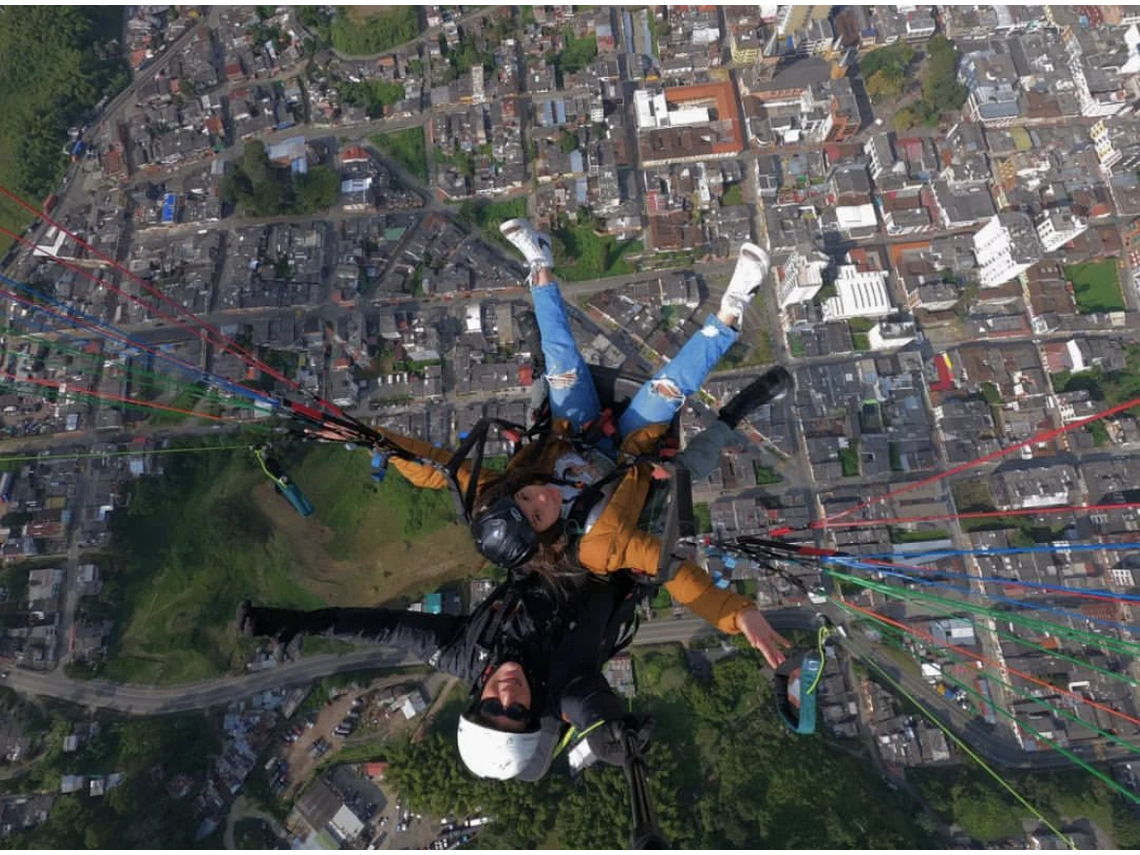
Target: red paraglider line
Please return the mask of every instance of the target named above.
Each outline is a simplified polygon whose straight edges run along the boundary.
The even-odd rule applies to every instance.
[[[240,421],[233,419],[201,413],[186,409],[143,401],[110,393],[103,393],[85,388],[69,388],[64,392],[86,395],[101,399],[137,406],[177,413],[218,422]],[[0,375],[0,379],[7,380],[14,383],[27,383],[52,388],[63,389],[67,384],[62,382],[31,378],[21,378],[6,372]]]

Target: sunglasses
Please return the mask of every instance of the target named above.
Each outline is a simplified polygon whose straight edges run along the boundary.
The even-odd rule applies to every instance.
[[[478,713],[483,717],[504,716],[513,721],[525,722],[529,721],[531,716],[529,708],[519,703],[512,703],[505,707],[498,698],[491,697],[480,701],[477,707]]]

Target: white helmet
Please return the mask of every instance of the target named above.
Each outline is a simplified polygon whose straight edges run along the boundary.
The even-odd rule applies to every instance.
[[[459,720],[457,738],[460,755],[467,768],[478,777],[505,780],[518,776],[528,765],[537,751],[542,733],[538,731],[519,733],[502,731],[477,722],[463,714]]]

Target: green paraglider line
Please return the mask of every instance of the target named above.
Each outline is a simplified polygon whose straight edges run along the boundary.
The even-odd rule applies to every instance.
[[[257,405],[249,400],[238,396],[231,396],[224,400],[216,389],[201,390],[195,381],[180,381],[172,375],[144,369],[135,369],[131,376],[148,380],[144,387],[153,390],[158,389],[183,392],[200,401],[238,408],[256,409]],[[105,357],[87,353],[80,349],[66,346],[57,341],[43,338],[27,333],[21,333],[13,327],[0,328],[0,334],[14,333],[13,338],[29,341],[67,355],[86,360],[93,365]]]
[[[987,616],[995,620],[1018,624],[1108,649],[1126,655],[1140,655],[1140,645],[1093,634],[1011,612],[997,610],[964,600],[953,600],[925,592],[913,591],[824,568],[824,572],[831,576],[889,596],[909,601],[947,604],[955,608]]]
[[[0,463],[34,461],[63,460],[117,456],[136,456],[164,454],[193,453],[228,450],[247,449],[249,444],[191,447],[129,451],[90,452],[63,454],[15,456],[0,457]]]
[[[1077,849],[1072,841],[1058,829],[1036,808],[1030,803],[956,734],[935,716],[931,710],[911,694],[871,658],[865,662],[876,671],[878,675],[910,702],[933,724],[937,727],[988,774],[1039,820],[1072,849]],[[845,603],[835,601],[837,605],[849,608]]]
[[[995,703],[976,689],[943,670],[940,678],[949,681],[1013,722],[1016,727],[1026,730],[1136,805],[1140,803],[1140,797],[1107,776],[1058,743],[1017,718],[1012,711]],[[998,675],[982,668],[978,674],[1004,686],[1020,698],[1034,702],[1046,707],[1056,714],[1093,731],[1106,739],[1136,754],[1140,754],[1140,747],[1099,728],[1094,724],[1062,709],[1042,698],[1031,695],[1007,682]],[[882,629],[892,638],[891,646],[903,652],[907,652],[900,641],[903,634],[893,627],[882,625]],[[967,661],[948,652],[948,656],[956,665],[967,666]]]

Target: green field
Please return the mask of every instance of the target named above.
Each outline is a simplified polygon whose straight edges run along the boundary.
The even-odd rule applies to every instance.
[[[527,216],[527,197],[521,196],[512,199],[495,202],[491,202],[484,199],[466,200],[460,205],[459,212],[460,218],[478,228],[484,239],[498,244],[503,247],[514,257],[518,257],[517,250],[505,240],[499,228],[502,223],[508,220]]]
[[[416,38],[419,32],[418,6],[391,7],[375,6],[338,6],[331,25],[331,35],[332,45],[336,50],[349,55],[370,55],[383,52]]]
[[[393,159],[408,172],[425,184],[429,181],[423,128],[416,127],[391,133],[370,135],[369,139],[376,148]]]
[[[1101,312],[1124,311],[1125,307],[1119,282],[1117,263],[1116,259],[1105,260],[1075,265],[1066,265],[1064,269],[1067,279],[1072,282],[1079,313],[1086,314]]]
[[[636,266],[625,259],[626,255],[639,254],[644,248],[638,240],[620,243],[612,236],[595,234],[592,224],[573,226],[567,222],[552,230],[555,260],[555,272],[561,281],[580,281],[636,273]]]
[[[113,517],[115,560],[99,605],[116,615],[115,637],[102,675],[129,682],[164,683],[204,679],[240,667],[242,657],[232,623],[237,604],[246,597],[268,604],[312,608],[330,604],[368,605],[411,599],[449,579],[469,575],[482,564],[465,529],[451,525],[450,497],[444,492],[413,489],[393,468],[381,486],[370,481],[367,454],[324,445],[297,449],[282,462],[318,510],[314,516],[302,519],[274,490],[248,453],[183,454],[165,461],[166,476],[142,478],[132,486],[130,505]]]

